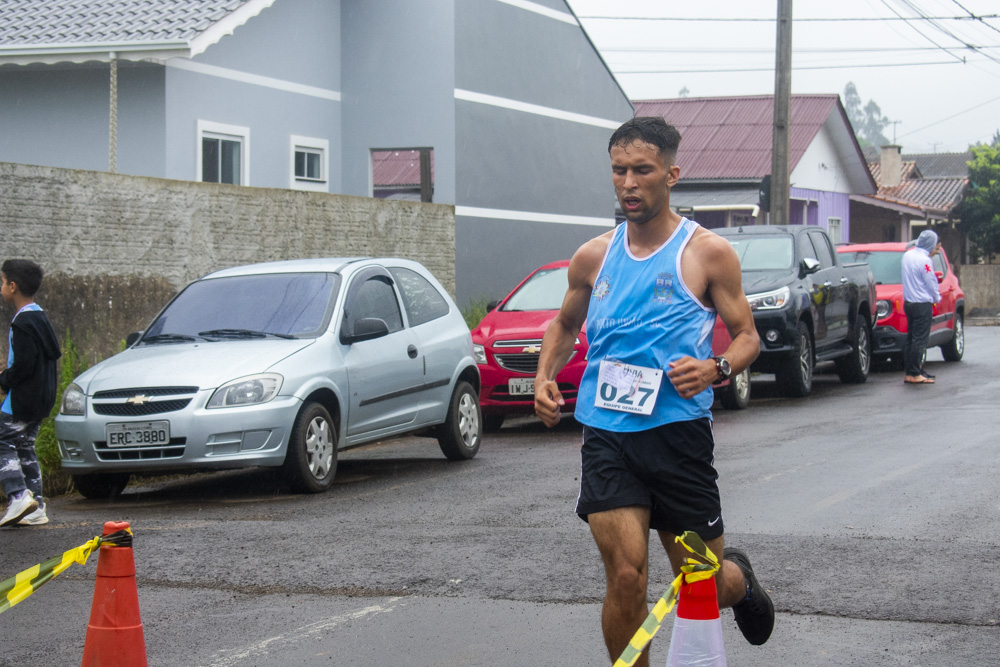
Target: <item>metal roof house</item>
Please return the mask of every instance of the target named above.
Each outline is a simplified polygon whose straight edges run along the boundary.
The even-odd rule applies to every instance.
[[[498,297],[539,264],[568,256],[585,240],[614,224],[606,141],[614,128],[634,114],[631,104],[564,0],[4,0],[0,6],[0,161],[259,187],[289,188],[348,195],[417,198],[456,206],[456,298]],[[395,153],[418,158],[403,165],[382,158]],[[420,180],[398,168],[417,164]]]
[[[671,192],[671,205],[708,228],[767,223],[767,214],[758,207],[760,182],[771,172],[773,96],[742,97],[694,98],[633,101],[637,115],[661,116],[679,130],[681,138],[677,159],[681,178]],[[838,95],[792,95],[790,107],[789,158],[790,180],[790,224],[818,225],[828,229],[836,242],[847,241],[851,234],[850,195],[875,193],[876,187]]]

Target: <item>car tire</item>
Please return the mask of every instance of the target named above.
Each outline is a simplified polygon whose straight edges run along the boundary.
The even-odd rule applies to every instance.
[[[954,332],[952,338],[945,344],[941,346],[942,354],[945,360],[951,362],[956,362],[961,360],[964,354],[965,339],[964,334],[964,317],[962,312],[956,312],[954,318]]]
[[[316,402],[309,402],[303,406],[296,418],[292,429],[282,470],[284,478],[292,490],[298,493],[319,493],[328,490],[333,482],[337,466],[337,450],[338,436],[335,424],[324,406]]]
[[[505,415],[492,415],[482,414],[482,427],[484,432],[493,433],[500,431],[505,420]]]
[[[126,487],[131,477],[130,473],[87,473],[89,474],[72,475],[74,485],[80,494],[89,499],[105,499],[118,497]]]
[[[788,359],[776,374],[777,381],[784,394],[789,397],[804,397],[810,395],[813,378],[814,364],[812,340],[809,328],[804,321],[799,321],[797,329],[797,338],[794,355]]]
[[[871,338],[868,323],[865,317],[859,313],[855,321],[850,354],[836,359],[836,369],[842,383],[857,384],[865,383],[868,378],[871,368]]]
[[[720,400],[723,407],[728,410],[738,410],[745,409],[749,403],[751,390],[750,383],[750,376],[749,367],[740,373],[731,377],[728,385],[720,390]]]
[[[465,460],[473,458],[478,452],[482,438],[483,419],[477,393],[469,382],[459,382],[452,395],[445,423],[438,427],[438,441],[443,454],[450,460]]]

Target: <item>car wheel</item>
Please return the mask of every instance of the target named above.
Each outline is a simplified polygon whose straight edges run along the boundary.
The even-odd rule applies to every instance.
[[[89,499],[105,499],[118,497],[126,487],[130,479],[130,473],[88,473],[90,474],[72,475],[73,482],[80,494]]]
[[[749,367],[740,373],[731,377],[728,385],[721,390],[720,400],[724,408],[728,410],[737,410],[744,409],[748,406],[750,397],[750,376]]]
[[[497,432],[501,429],[505,419],[505,415],[489,415],[485,414],[482,416],[483,432]]]
[[[284,477],[293,491],[300,493],[317,493],[325,491],[332,485],[337,466],[337,442],[338,438],[335,425],[325,407],[314,401],[305,405],[299,413],[293,426],[283,467]]]
[[[954,332],[950,341],[941,347],[943,356],[946,361],[956,362],[961,360],[964,354],[964,318],[962,312],[956,312],[954,320]]]
[[[871,339],[867,320],[859,314],[855,322],[855,330],[852,337],[853,341],[850,354],[836,359],[836,368],[841,381],[845,383],[858,384],[866,382],[868,378],[871,366]]]
[[[473,458],[478,451],[481,442],[483,421],[477,393],[468,382],[459,382],[454,391],[450,403],[446,421],[438,430],[438,442],[443,453],[449,460],[464,460]]]
[[[776,374],[776,378],[785,395],[791,397],[806,397],[811,391],[814,364],[812,342],[809,327],[801,320],[798,324],[798,338],[795,355],[788,359]]]

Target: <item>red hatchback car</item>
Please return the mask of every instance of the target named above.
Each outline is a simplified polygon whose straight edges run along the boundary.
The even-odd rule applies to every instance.
[[[901,263],[903,254],[916,243],[912,241],[908,243],[900,242],[842,245],[837,248],[846,261],[868,262],[876,279],[877,318],[872,337],[872,358],[884,363],[890,360],[901,366],[902,349],[905,345],[908,328],[903,306]],[[964,321],[965,295],[943,249],[932,258],[942,300],[934,306],[932,325],[928,347],[940,347],[945,361],[960,361],[964,353]]]
[[[544,265],[527,276],[511,293],[491,307],[490,311],[472,332],[474,355],[481,374],[480,404],[484,422],[484,430],[497,431],[507,417],[534,414],[534,381],[544,332],[560,308],[568,286],[567,277],[568,259]],[[556,379],[565,400],[567,413],[574,410],[579,386],[587,361],[588,346],[585,329],[577,339],[572,356]],[[714,386],[723,405],[728,409],[742,409],[748,405],[750,394],[750,372],[746,370],[731,380]],[[727,348],[732,338],[721,321],[717,317],[712,348],[718,354]]]

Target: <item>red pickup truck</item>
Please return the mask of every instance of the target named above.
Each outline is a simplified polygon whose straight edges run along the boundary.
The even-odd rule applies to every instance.
[[[559,310],[568,285],[567,276],[568,259],[544,265],[531,273],[509,294],[498,302],[490,304],[490,311],[472,332],[474,355],[481,374],[480,404],[484,421],[484,430],[495,431],[501,427],[506,417],[534,414],[534,381],[544,332]],[[565,400],[567,413],[574,410],[579,385],[586,365],[588,347],[585,329],[576,342],[573,355],[556,379]],[[730,380],[713,386],[724,408],[740,410],[748,406],[750,394],[750,373],[746,370]],[[713,341],[713,352],[720,355],[729,345],[731,338],[721,320],[717,317]]]

